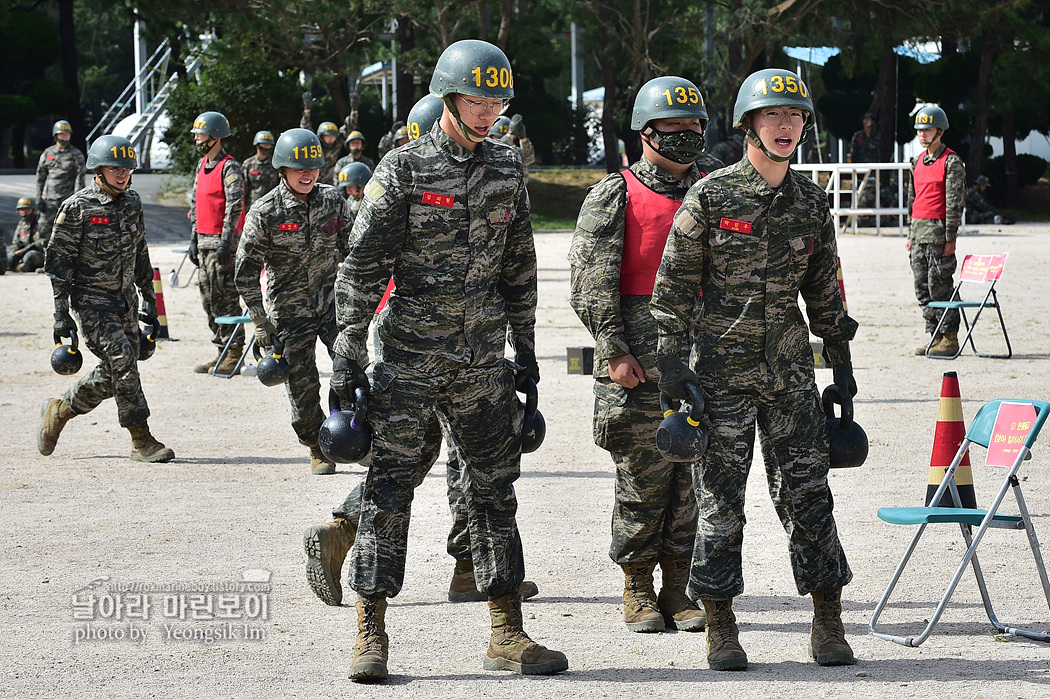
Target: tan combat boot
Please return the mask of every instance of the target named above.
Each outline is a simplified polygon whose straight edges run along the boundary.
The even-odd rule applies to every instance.
[[[931,347],[931,354],[932,352],[932,348],[939,342],[941,338],[941,334],[937,334],[932,337],[932,342],[923,345],[916,348],[914,352],[916,356],[925,356],[927,347]]]
[[[455,566],[448,593],[448,600],[453,603],[487,601],[487,596],[478,590],[472,560],[456,560]],[[538,587],[535,582],[525,580],[519,587],[519,593],[522,599],[528,599],[538,595]]]
[[[347,554],[356,539],[357,523],[337,516],[333,521],[325,524],[312,526],[305,531],[303,543],[307,557],[306,576],[310,588],[326,605],[337,606],[342,603],[341,570]]]
[[[488,601],[492,625],[492,633],[483,666],[485,670],[508,670],[522,674],[550,674],[568,669],[568,661],[563,653],[550,650],[532,641],[523,629],[521,606],[521,598],[514,593]]]
[[[660,562],[663,584],[657,599],[658,607],[664,617],[665,623],[683,631],[702,631],[705,627],[705,614],[685,593],[692,558],[663,558]]]
[[[707,634],[707,658],[711,669],[722,671],[747,669],[748,663],[747,656],[739,642],[739,634],[735,615],[732,609],[732,599],[714,600],[702,599],[702,603],[705,609]]]
[[[656,562],[637,562],[621,565],[625,576],[625,586],[623,594],[623,611],[624,621],[628,629],[635,632],[662,632],[665,628],[664,619],[659,609],[653,583],[653,574]]]
[[[195,366],[193,370],[195,374],[196,373],[205,374],[210,372],[213,368],[217,364],[218,358],[221,354],[221,349],[219,354],[213,359],[208,362],[203,363]]]
[[[930,355],[934,356],[953,357],[959,353],[960,348],[957,332],[947,332],[939,336],[939,340],[930,348]]]
[[[175,458],[174,452],[158,441],[152,436],[146,423],[140,425],[127,427],[133,439],[133,450],[130,456],[131,460],[150,463],[169,462]]]
[[[328,459],[324,454],[319,445],[315,444],[310,447],[311,460],[310,467],[313,475],[329,475],[335,473],[336,468],[335,463]]]
[[[42,423],[38,435],[38,449],[41,454],[47,456],[53,453],[61,432],[67,422],[76,415],[69,404],[64,399],[49,399],[44,402],[42,409]]]
[[[809,654],[819,665],[826,666],[851,665],[856,664],[853,652],[845,638],[844,626],[841,620],[841,588],[812,592],[814,615],[809,646]]]
[[[238,348],[231,348],[222,361],[215,366],[215,373],[218,374],[228,375],[234,372],[239,362],[243,347]]]
[[[354,651],[354,656],[349,672],[349,679],[358,682],[377,682],[387,679],[388,637],[385,631],[385,612],[387,608],[387,598],[379,598],[374,600],[360,599],[354,604],[358,615],[358,631]]]

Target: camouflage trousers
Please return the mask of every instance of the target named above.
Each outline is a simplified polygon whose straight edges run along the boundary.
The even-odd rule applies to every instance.
[[[53,229],[54,223],[61,206],[68,197],[57,199],[51,199],[41,200],[42,205],[38,212],[39,220],[37,228],[37,236],[45,240],[49,240]]]
[[[947,257],[942,256],[944,243],[912,243],[910,253],[910,261],[914,279],[915,293],[925,320],[925,329],[927,334],[933,334],[945,310],[928,307],[930,301],[950,301],[954,288],[953,276],[957,266],[957,259],[954,253]],[[958,332],[960,317],[957,310],[950,309],[941,328],[941,332]]]
[[[199,264],[198,279],[203,309],[207,315],[209,327],[212,332],[212,343],[221,350],[232,335],[234,339],[231,345],[231,353],[235,350],[239,354],[244,344],[244,330],[242,325],[225,325],[216,323],[214,318],[222,316],[242,316],[241,305],[234,278],[234,263],[232,254],[229,262],[223,266],[219,263],[217,251],[202,249],[198,253]]]
[[[432,442],[428,447],[427,436],[435,409],[448,428],[448,436],[461,461],[461,481],[477,587],[491,598],[514,592],[525,578],[521,541],[515,521],[517,505],[513,484],[520,474],[520,454],[523,408],[515,396],[511,368],[506,361],[494,366],[476,367],[438,357],[386,352],[373,366],[369,421],[373,429],[371,462],[365,482],[357,538],[351,554],[348,582],[358,593],[368,598],[397,596],[403,584],[410,513],[414,490],[432,467]]]
[[[462,482],[463,472],[461,462],[454,447],[449,444],[446,471],[447,495],[453,520],[447,543],[447,550],[450,556],[459,561],[471,560],[471,554],[466,501]],[[428,470],[419,469],[421,476],[413,487],[417,487],[439,457],[442,438],[442,431],[436,411],[425,429],[422,457],[423,463],[429,464]],[[366,478],[363,478],[349,494],[343,504],[333,512],[333,516],[359,522]],[[366,461],[365,465],[370,465],[370,456]]]
[[[693,468],[691,464],[670,462],[663,458],[656,447],[656,430],[663,417],[655,380],[628,390],[606,378],[595,382],[594,434],[597,445],[609,451],[616,466],[615,498],[612,516],[612,539],[609,556],[619,565],[635,562],[654,562],[666,557],[688,557],[692,552],[696,531],[698,510],[693,488]]]
[[[140,339],[140,330],[135,309],[122,312],[77,309],[82,340],[101,362],[90,372],[83,376],[67,390],[64,399],[78,415],[88,413],[108,398],[115,398],[120,426],[125,428],[146,423],[150,413],[141,385],[137,364]]]
[[[742,554],[745,490],[752,459],[757,423],[770,496],[788,539],[789,559],[799,594],[842,587],[853,577],[839,539],[833,515],[833,499],[828,483],[829,458],[826,422],[814,383],[777,393],[761,393],[757,387],[726,388],[726,382],[700,377],[707,397],[706,413],[710,426],[710,447],[697,465],[696,492],[700,514],[687,593],[694,599],[727,599],[743,593]]]
[[[338,332],[335,320],[334,302],[323,315],[279,320],[276,327],[278,336],[284,344],[283,356],[289,363],[289,376],[285,385],[291,408],[292,426],[300,443],[307,446],[318,444],[318,432],[328,412],[321,407],[320,394],[321,388],[316,360],[316,347],[318,339],[329,349],[329,355]]]

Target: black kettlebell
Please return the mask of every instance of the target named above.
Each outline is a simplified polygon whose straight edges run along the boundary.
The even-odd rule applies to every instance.
[[[54,371],[61,375],[75,375],[83,366],[83,355],[78,349],[78,337],[76,329],[70,329],[71,341],[69,345],[62,344],[62,338],[57,332],[53,335],[56,346],[51,355],[50,362]]]
[[[658,427],[656,437],[657,448],[665,459],[674,462],[692,462],[700,458],[706,451],[708,444],[708,432],[701,420],[704,409],[704,400],[701,390],[695,382],[687,381],[682,384],[689,395],[690,409],[688,413],[677,410],[673,407],[672,399],[662,392],[659,400],[665,417]]]
[[[145,361],[152,357],[156,349],[156,338],[159,333],[160,326],[159,320],[154,319],[151,324],[147,326],[148,329],[140,333],[140,343],[138,361]]]
[[[290,368],[288,362],[283,356],[283,343],[277,335],[270,335],[273,345],[271,354],[263,356],[258,344],[253,345],[253,353],[257,361],[257,376],[261,383],[269,387],[280,385],[286,382],[290,373]]]
[[[370,451],[373,431],[367,421],[367,393],[363,387],[356,387],[355,392],[356,404],[352,410],[341,410],[339,398],[333,390],[329,391],[329,403],[330,413],[321,426],[318,437],[318,443],[324,455],[330,460],[337,463],[357,463],[364,459]]]
[[[521,440],[521,453],[531,453],[537,450],[543,443],[546,431],[545,420],[542,414],[538,409],[538,391],[536,383],[531,377],[524,381],[523,386],[526,397]]]
[[[861,466],[867,458],[869,443],[865,432],[854,420],[853,399],[846,393],[845,398],[839,385],[831,384],[824,389],[821,399],[828,430],[831,468],[848,468]],[[841,405],[841,418],[835,418],[833,404]]]

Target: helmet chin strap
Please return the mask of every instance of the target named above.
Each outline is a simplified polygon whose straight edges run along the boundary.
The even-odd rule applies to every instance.
[[[806,135],[808,132],[808,119],[804,122],[802,135],[791,154],[787,156],[782,156],[771,152],[767,149],[751,126],[750,120],[746,118],[743,120],[745,131],[745,136],[771,160],[778,163],[787,162],[791,160],[797,152],[799,147],[806,141]]]
[[[472,143],[481,143],[487,138],[487,134],[479,135],[464,123],[460,117],[458,109],[455,104],[450,93],[442,98],[452,115],[456,121],[461,133],[466,139]]]

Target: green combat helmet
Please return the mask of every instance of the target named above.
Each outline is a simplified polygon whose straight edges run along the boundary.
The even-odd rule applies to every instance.
[[[347,136],[345,140],[345,145],[349,148],[350,141],[357,140],[362,140],[362,148],[367,143],[367,139],[365,137],[362,132],[355,130],[350,132]]]
[[[86,161],[86,169],[94,172],[103,167],[129,168],[134,169],[138,167],[137,154],[132,143],[126,138],[113,135],[104,135],[95,140],[89,148]]]
[[[279,169],[283,167],[300,170],[307,170],[320,169],[324,164],[324,157],[318,136],[309,130],[301,128],[293,128],[281,134],[276,143],[271,160],[275,169]]]
[[[27,208],[36,210],[36,205],[33,199],[26,197],[22,197],[17,200],[16,207],[16,211]]]
[[[275,138],[271,132],[264,130],[256,132],[252,145],[258,146],[260,144],[268,144],[273,146],[275,142]]]
[[[54,137],[62,133],[72,134],[72,127],[69,121],[63,120],[59,120],[54,123],[52,130],[52,136]]]
[[[217,139],[227,138],[231,136],[231,130],[227,118],[219,112],[210,111],[202,113],[194,120],[191,133],[200,133],[205,134]]]
[[[430,85],[430,93],[444,100],[465,138],[475,143],[483,140],[462,122],[452,96],[457,94],[488,99],[502,99],[504,111],[514,95],[512,70],[509,61],[503,51],[496,46],[485,41],[469,39],[455,42],[446,48],[437,61]]]
[[[488,135],[489,137],[499,139],[507,135],[510,129],[510,119],[505,116],[500,116],[489,130]]]
[[[686,164],[694,162],[704,150],[704,133],[708,120],[708,115],[702,95],[693,82],[677,76],[664,76],[650,80],[641,87],[636,96],[632,113],[631,128],[647,136],[660,154],[677,163]],[[659,119],[695,119],[700,119],[701,132],[686,129],[670,132],[662,132],[649,125],[651,121]]]
[[[326,121],[323,122],[317,127],[316,134],[319,138],[326,135],[338,136],[339,130],[334,122]]]
[[[337,179],[337,185],[340,189],[351,185],[358,186],[364,186],[368,182],[372,175],[371,171],[364,163],[358,162],[353,162],[342,168],[338,174]]]
[[[935,128],[945,131],[949,128],[949,124],[947,116],[943,109],[936,105],[929,105],[922,108],[915,114],[914,129]]]
[[[407,127],[409,131],[409,137],[413,140],[430,131],[434,123],[440,119],[443,111],[443,103],[441,99],[432,95],[425,95],[411,109],[407,118]]]
[[[814,107],[808,87],[796,73],[785,69],[774,68],[757,71],[746,78],[739,89],[733,112],[733,125],[744,130],[754,144],[774,162],[787,162],[791,156],[785,157],[773,154],[766,149],[745,118],[748,113],[756,110],[775,107],[795,107],[806,113],[799,145],[804,142],[813,120]]]

